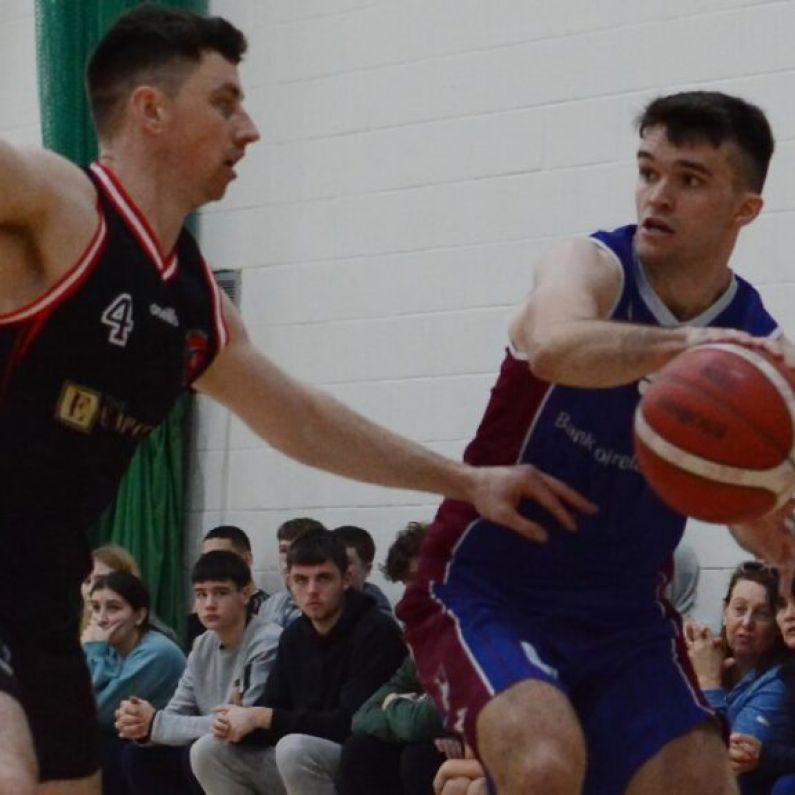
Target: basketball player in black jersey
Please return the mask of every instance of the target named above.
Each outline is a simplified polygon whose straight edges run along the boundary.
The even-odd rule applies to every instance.
[[[258,140],[258,131],[246,112],[236,65],[247,47],[243,35],[226,21],[142,5],[120,19],[100,43],[87,68],[87,84],[100,146],[99,160],[86,172],[50,152],[20,150],[0,143],[0,467],[0,524],[4,553],[0,567],[0,636],[11,650],[21,703],[27,713],[36,746],[41,793],[99,793],[92,696],[67,598],[91,566],[84,533],[110,500],[137,442],[161,421],[180,391],[193,386],[231,409],[273,446],[297,460],[346,476],[384,485],[438,493],[475,504],[480,514],[538,540],[543,531],[514,510],[520,498],[535,498],[571,529],[577,512],[593,509],[581,496],[531,467],[476,469],[442,458],[367,421],[327,396],[292,379],[253,348],[235,311],[219,294],[191,236],[181,228],[188,212],[223,196],[248,145]],[[5,695],[0,702],[0,743],[25,745],[25,727]],[[6,790],[21,795],[38,791],[24,756],[16,753],[18,781]]]

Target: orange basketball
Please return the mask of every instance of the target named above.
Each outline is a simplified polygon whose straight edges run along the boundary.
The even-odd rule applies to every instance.
[[[678,512],[710,522],[730,524],[755,519],[783,504],[795,491],[795,374],[761,351],[735,343],[701,345],[680,354],[654,375],[638,406],[634,425],[636,454],[639,466],[651,487],[664,502]]]

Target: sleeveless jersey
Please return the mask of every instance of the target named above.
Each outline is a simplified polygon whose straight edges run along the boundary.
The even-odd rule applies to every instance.
[[[536,502],[525,501],[520,512],[550,529],[548,543],[538,545],[479,517],[469,505],[447,499],[441,506],[425,546],[429,577],[438,583],[456,578],[510,597],[511,602],[544,615],[592,610],[596,604],[625,613],[653,609],[663,570],[683,532],[685,518],[665,506],[646,485],[633,454],[632,421],[644,381],[611,388],[587,389],[556,385],[541,380],[530,371],[528,364],[508,351],[477,434],[465,452],[464,460],[475,465],[530,463],[571,485],[599,506],[596,516],[578,516],[578,530],[574,535],[563,529]],[[653,291],[633,251],[634,225],[595,234],[591,238],[613,256],[621,269],[623,284],[610,316],[612,320],[660,326],[676,326],[678,322]],[[758,293],[744,280],[734,275],[729,287],[713,306],[688,324],[742,329],[760,337],[777,334],[777,326],[763,307]]]
[[[80,259],[48,292],[26,307],[0,316],[0,530],[4,560],[1,590],[8,593],[24,583],[72,584],[82,578],[90,565],[85,532],[110,502],[138,443],[163,420],[178,396],[203,372],[226,341],[218,288],[191,235],[183,229],[172,254],[164,256],[146,220],[110,170],[95,162],[88,172],[98,192],[98,224],[93,238]]]

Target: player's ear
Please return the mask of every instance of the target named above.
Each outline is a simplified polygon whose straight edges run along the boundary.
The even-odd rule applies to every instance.
[[[752,222],[760,213],[764,205],[764,201],[761,195],[749,191],[744,193],[738,205],[735,215],[735,220],[739,226],[744,226]]]
[[[132,113],[139,123],[151,131],[159,130],[164,120],[165,114],[164,100],[166,96],[158,88],[148,85],[140,85],[131,93],[129,100],[129,106]]]

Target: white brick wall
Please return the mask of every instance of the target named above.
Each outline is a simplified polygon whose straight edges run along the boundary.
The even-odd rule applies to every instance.
[[[791,307],[795,294],[795,105],[793,97],[795,2],[739,0],[488,0],[213,0],[212,9],[239,24],[250,37],[250,53],[242,69],[249,109],[263,133],[225,201],[207,209],[202,218],[203,244],[214,265],[243,269],[243,314],[255,340],[290,372],[322,386],[367,415],[436,449],[458,456],[475,426],[501,355],[506,321],[530,283],[534,259],[557,238],[632,219],[634,115],[651,95],[700,85],[740,93],[767,109],[779,141],[767,192],[767,212],[743,237],[734,261],[739,272],[757,283],[790,334],[795,336]],[[287,463],[223,410],[202,401],[196,425],[188,561],[193,560],[202,531],[222,521],[238,523],[252,532],[260,582],[275,588],[275,526],[292,515],[311,514],[331,525],[356,522],[374,531],[381,560],[394,534],[407,520],[431,517],[437,498],[352,484]],[[1,0],[0,5],[0,135],[22,144],[39,142],[32,4],[26,0]],[[687,531],[704,567],[698,613],[713,622],[728,570],[741,556],[723,529],[701,525]]]
[[[367,415],[434,448],[458,455],[474,429],[501,354],[506,319],[529,285],[534,260],[555,238],[631,220],[635,137],[631,120],[648,97],[677,88],[704,86],[740,93],[767,109],[779,141],[767,193],[769,210],[742,240],[735,260],[738,271],[761,285],[766,298],[791,335],[795,236],[795,104],[791,100],[795,53],[788,35],[795,25],[795,3],[718,0],[563,1],[398,0],[215,0],[211,8],[245,28],[251,43],[243,74],[250,111],[264,134],[226,200],[204,212],[202,232],[206,252],[218,266],[243,268],[243,314],[254,338],[274,359],[298,376],[325,388]],[[275,525],[294,514],[311,514],[331,524],[357,522],[373,531],[382,557],[395,532],[407,519],[430,517],[437,499],[352,484],[286,462],[223,412],[202,407],[191,528],[195,536],[219,518],[238,521],[255,535],[260,579],[274,583]],[[723,529],[694,525],[687,533],[704,566],[698,614],[714,622],[727,571],[742,556]]]
[[[35,145],[41,142],[38,96],[33,3],[28,0],[0,0],[0,109],[0,135],[4,140],[21,145]]]

